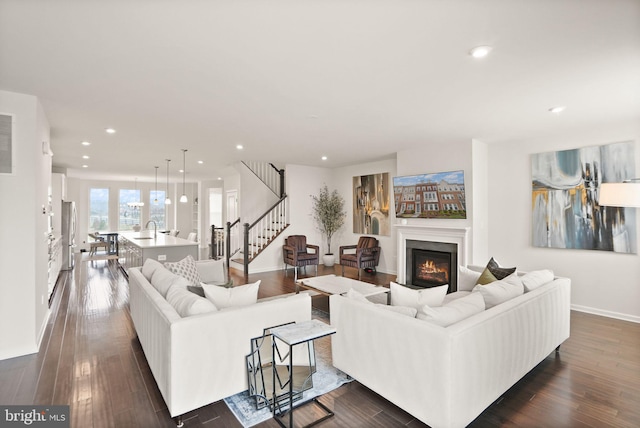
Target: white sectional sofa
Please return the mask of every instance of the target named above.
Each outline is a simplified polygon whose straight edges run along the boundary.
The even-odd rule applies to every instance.
[[[381,307],[338,295],[330,296],[331,323],[338,331],[332,338],[333,365],[433,428],[454,428],[466,426],[528,372],[544,359],[570,336],[570,279],[556,278],[542,286],[445,327],[387,310]]]
[[[265,299],[249,306],[236,307],[184,317],[180,316],[176,310],[151,283],[156,269],[167,269],[155,266],[153,271],[144,267],[129,269],[130,301],[130,311],[136,331],[151,370],[172,417],[179,417],[184,413],[248,389],[245,356],[250,353],[250,339],[262,335],[265,328],[293,321],[299,322],[311,319],[311,298],[307,293],[277,298]],[[206,269],[199,269],[203,273],[213,271],[208,264]],[[166,280],[168,271],[162,274]]]

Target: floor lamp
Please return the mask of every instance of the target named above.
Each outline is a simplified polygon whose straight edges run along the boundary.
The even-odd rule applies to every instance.
[[[602,183],[600,186],[598,204],[602,206],[629,207],[640,207],[640,178],[636,178],[632,179],[626,180],[621,183]]]

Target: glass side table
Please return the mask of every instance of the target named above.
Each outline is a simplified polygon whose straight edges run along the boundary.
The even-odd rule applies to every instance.
[[[272,342],[272,351],[273,371],[274,380],[273,387],[273,396],[276,397],[276,379],[277,375],[276,368],[276,363],[278,362],[287,364],[288,377],[287,381],[278,385],[283,389],[288,385],[288,407],[283,410],[281,401],[275,400],[273,407],[273,416],[277,423],[284,428],[288,428],[280,419],[288,413],[289,419],[289,428],[293,428],[293,410],[303,405],[310,403],[315,403],[327,413],[324,416],[305,426],[310,427],[333,416],[334,412],[314,398],[306,401],[299,402],[294,409],[293,404],[294,398],[297,394],[294,388],[293,375],[293,369],[296,359],[293,352],[294,346],[314,341],[315,340],[336,333],[336,329],[321,321],[313,320],[280,326],[271,329],[271,333],[274,339]],[[280,341],[289,347],[286,355],[280,355],[277,348],[276,341]]]

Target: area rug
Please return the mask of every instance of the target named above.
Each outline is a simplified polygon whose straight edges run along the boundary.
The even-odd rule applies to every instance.
[[[314,345],[316,356],[316,372],[313,376],[313,388],[304,392],[303,400],[306,401],[327,393],[351,381],[346,374],[332,366],[331,355],[331,346],[330,337],[325,337],[315,341]],[[256,410],[255,398],[249,396],[247,391],[240,393],[224,399],[224,401],[243,427],[251,427],[271,418],[272,414],[268,407],[266,407],[260,410]],[[313,318],[322,320],[328,323],[328,315],[324,312],[314,309],[312,314]]]

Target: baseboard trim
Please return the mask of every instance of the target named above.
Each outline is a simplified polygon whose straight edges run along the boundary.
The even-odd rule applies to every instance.
[[[570,309],[580,312],[588,313],[601,316],[637,323],[640,323],[640,316],[637,316],[599,309],[595,308],[572,304]]]

